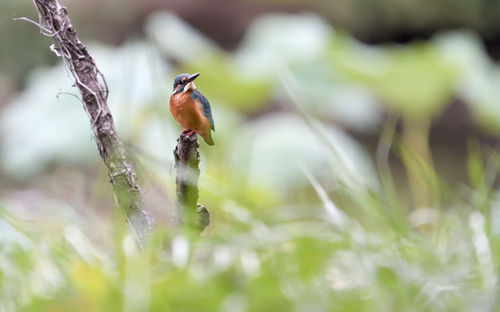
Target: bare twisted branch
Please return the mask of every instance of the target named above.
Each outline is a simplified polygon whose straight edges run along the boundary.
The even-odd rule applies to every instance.
[[[40,18],[39,24],[42,34],[52,37],[56,44],[50,47],[64,62],[71,73],[75,83],[81,94],[84,108],[91,121],[91,127],[96,144],[101,157],[108,171],[109,177],[114,189],[117,202],[125,214],[131,230],[134,234],[139,244],[155,229],[155,221],[152,217],[142,206],[141,189],[137,181],[133,163],[126,153],[122,143],[118,137],[111,113],[107,105],[107,99],[109,91],[105,78],[96,66],[94,60],[78,37],[67,15],[67,11],[58,0],[33,0]],[[102,83],[98,80],[100,76]]]

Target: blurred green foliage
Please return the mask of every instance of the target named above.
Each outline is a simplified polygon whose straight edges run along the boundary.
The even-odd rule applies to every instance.
[[[348,222],[341,226],[330,220],[320,209],[338,209],[328,201],[314,209],[303,207],[309,217],[301,217],[297,214],[284,219],[278,215],[270,217],[269,212],[249,211],[253,207],[241,201],[237,212],[212,206],[215,214],[224,214],[205,236],[191,243],[177,233],[161,233],[142,251],[137,250],[129,234],[117,236],[114,247],[95,246],[76,225],[67,224],[63,229],[63,241],[44,238],[34,230],[25,231],[27,225],[2,210],[0,255],[2,274],[0,307],[6,311],[63,311],[69,309],[76,311],[209,311],[273,311],[277,310],[318,311],[376,311],[399,310],[436,311],[490,310],[498,307],[496,298],[497,276],[494,269],[498,264],[498,235],[489,231],[490,215],[498,215],[496,201],[485,198],[486,209],[483,213],[476,211],[472,202],[456,200],[454,209],[443,212],[433,231],[425,234],[413,229],[398,231],[399,226],[409,223],[406,217],[391,220],[376,202],[385,202],[387,194],[357,186],[342,188],[348,199],[358,203],[361,197],[372,196],[372,201],[363,201],[364,209],[380,217],[371,220],[372,230],[340,211],[335,211]],[[286,213],[291,207],[277,206],[270,211]],[[162,240],[165,234],[171,239],[170,247],[166,248]],[[411,218],[426,217],[424,211],[416,211]],[[247,217],[241,219],[242,210]]]
[[[331,58],[334,68],[340,68],[351,79],[359,81],[374,91],[390,111],[407,118],[427,120],[440,112],[445,105],[449,103],[457,75],[457,70],[436,47],[431,44],[422,43],[405,45],[404,47],[390,47],[381,53],[374,52],[372,56],[366,56],[370,52],[360,53],[350,47],[340,46],[334,43]]]
[[[46,48],[51,39],[41,36],[34,25],[21,21],[13,22],[14,18],[33,15],[33,5],[30,1],[26,2],[13,0],[5,0],[2,4],[2,13],[0,13],[0,38],[3,43],[0,49],[0,63],[1,73],[8,76],[14,83],[23,82],[27,73],[40,64],[53,64],[55,60],[52,56],[52,52]],[[29,41],[29,46],[25,45]]]

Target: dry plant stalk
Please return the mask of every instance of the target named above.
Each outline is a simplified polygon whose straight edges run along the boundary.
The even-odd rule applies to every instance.
[[[174,151],[176,174],[176,196],[178,216],[182,219],[180,221],[184,226],[202,229],[208,225],[198,224],[202,221],[197,221],[199,218],[198,214],[201,216],[208,213],[205,207],[204,211],[198,208],[197,202],[198,198],[198,184],[200,172],[199,165],[200,160],[199,149],[199,145],[196,134],[189,136],[183,133],[178,138],[176,147]]]
[[[126,153],[122,143],[118,137],[111,113],[107,105],[108,88],[103,76],[96,66],[93,59],[78,37],[67,15],[67,11],[58,0],[33,0],[39,16],[38,25],[42,34],[51,37],[56,43],[50,47],[57,56],[61,57],[71,73],[81,94],[84,108],[90,119],[94,138],[101,157],[107,169],[115,193],[116,201],[123,211],[131,230],[141,247],[144,240],[155,228],[155,219],[143,208],[141,190],[137,182],[133,163]]]

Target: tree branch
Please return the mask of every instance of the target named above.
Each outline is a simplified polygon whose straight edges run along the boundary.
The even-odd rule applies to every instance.
[[[178,213],[181,219],[181,223],[189,228],[198,229],[202,231],[209,223],[210,216],[206,208],[202,204],[197,204],[198,196],[198,184],[200,172],[199,166],[200,158],[198,147],[197,135],[188,136],[187,134],[181,134],[177,140],[177,144],[174,151],[176,174],[176,197]]]
[[[142,246],[142,242],[155,229],[155,221],[149,213],[143,209],[141,190],[137,182],[134,167],[132,162],[125,152],[123,145],[118,137],[111,113],[107,105],[108,88],[105,79],[96,66],[93,59],[78,37],[67,15],[67,11],[58,0],[34,0],[35,7],[43,19],[45,26],[40,29],[53,38],[56,44],[51,46],[51,50],[61,57],[71,73],[82,97],[83,106],[91,121],[91,128],[100,155],[107,169],[110,180],[113,186],[117,203],[121,208],[138,243]]]

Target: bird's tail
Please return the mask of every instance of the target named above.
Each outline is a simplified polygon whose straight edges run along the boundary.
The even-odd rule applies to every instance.
[[[211,132],[210,131],[206,132],[208,133],[200,134],[208,145],[214,145],[214,142],[211,136]]]

